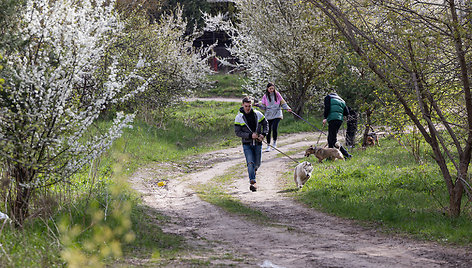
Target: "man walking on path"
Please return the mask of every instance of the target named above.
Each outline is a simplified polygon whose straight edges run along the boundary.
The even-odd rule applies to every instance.
[[[337,141],[337,134],[339,129],[343,122],[343,116],[348,116],[349,112],[348,108],[344,100],[335,93],[329,93],[324,99],[324,112],[323,127],[328,121],[328,148],[334,148]],[[346,159],[352,157],[343,146],[340,146],[340,150]]]
[[[252,99],[246,96],[242,101],[242,106],[235,118],[235,133],[237,136],[242,138],[242,143],[247,165],[248,172],[250,183],[250,190],[254,192],[257,190],[256,181],[256,172],[261,163],[262,155],[262,142],[267,134],[268,130],[268,123],[263,114],[256,110],[252,109]]]

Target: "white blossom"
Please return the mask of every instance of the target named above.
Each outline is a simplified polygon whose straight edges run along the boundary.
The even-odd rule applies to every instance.
[[[124,77],[117,76],[116,65],[112,64],[104,83],[100,86],[97,78],[98,66],[107,46],[122,28],[113,11],[114,1],[102,0],[36,0],[28,1],[22,13],[20,35],[27,45],[23,49],[4,55],[9,64],[6,72],[9,78],[0,99],[0,144],[2,148],[0,156],[13,166],[25,168],[33,175],[23,180],[22,185],[26,187],[40,187],[66,179],[94,158],[98,156],[111,145],[112,141],[120,136],[123,128],[128,127],[134,116],[118,113],[111,127],[104,133],[94,134],[94,124],[103,110],[110,104],[116,102],[117,97],[129,80]],[[88,88],[86,84],[94,82],[95,86]]]
[[[235,3],[238,10],[235,26],[231,21],[225,19],[223,15],[211,16],[204,13],[204,18],[206,22],[206,30],[213,31],[217,30],[226,32],[231,38],[232,44],[228,49],[240,62],[232,66],[248,72],[249,81],[245,86],[247,90],[256,96],[262,96],[268,82],[274,82],[278,88],[297,112],[302,110],[304,101],[317,94],[325,93],[317,87],[322,81],[323,74],[329,71],[332,67],[333,60],[327,56],[335,43],[328,33],[323,31],[326,24],[324,19],[318,11],[308,8],[299,1],[293,0],[236,0]],[[224,63],[229,62],[221,59],[219,60]]]

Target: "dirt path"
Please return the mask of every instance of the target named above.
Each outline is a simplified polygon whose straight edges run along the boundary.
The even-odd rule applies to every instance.
[[[174,233],[185,236],[190,245],[200,249],[189,254],[185,259],[195,259],[208,262],[209,266],[264,267],[472,267],[472,256],[463,248],[446,247],[427,242],[419,242],[380,233],[373,229],[360,226],[351,221],[338,218],[321,213],[295,202],[281,191],[280,175],[293,169],[294,163],[274,151],[263,154],[263,162],[258,172],[258,192],[249,192],[246,168],[241,168],[234,180],[227,190],[231,195],[250,207],[264,212],[271,220],[271,224],[258,224],[230,214],[215,206],[200,200],[191,186],[206,183],[216,176],[223,174],[236,165],[243,165],[244,159],[242,148],[238,147],[209,153],[194,161],[194,165],[207,167],[183,176],[177,167],[171,167],[175,176],[163,189],[155,186],[159,173],[163,171],[163,167],[150,167],[139,170],[130,180],[134,188],[143,194],[143,198],[146,204],[171,218],[171,223],[161,226],[165,232]],[[297,150],[294,158],[302,158],[304,149],[309,145],[315,143],[318,136],[312,134],[289,135],[279,138],[279,148],[284,151]],[[187,262],[180,260],[168,263],[168,267],[196,267]]]

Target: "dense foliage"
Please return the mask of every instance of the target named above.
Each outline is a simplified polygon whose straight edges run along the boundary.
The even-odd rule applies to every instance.
[[[193,40],[197,35],[185,35],[186,24],[182,17],[182,9],[177,9],[176,11],[162,16],[158,21],[151,23],[145,12],[139,10],[122,16],[125,25],[123,31],[116,37],[115,42],[108,50],[108,56],[103,62],[103,70],[109,68],[111,60],[116,55],[120,55],[117,60],[121,75],[126,76],[133,72],[139,77],[127,84],[124,90],[124,94],[133,94],[122,107],[136,112],[149,123],[156,123],[160,124],[164,121],[169,109],[179,103],[182,98],[191,94],[193,90],[204,87],[207,83],[206,78],[210,71],[207,61],[211,47],[205,49],[197,50],[192,47]],[[147,81],[143,90],[136,92],[136,88],[143,87],[143,81]]]
[[[296,113],[302,113],[307,101],[313,98],[320,99],[327,89],[325,82],[327,75],[334,66],[330,55],[333,51],[333,43],[337,42],[319,11],[312,9],[308,9],[297,1],[266,0],[262,1],[250,0],[234,1],[238,10],[236,23],[231,22],[221,15],[215,16],[206,15],[207,30],[222,30],[228,33],[232,39],[232,46],[228,49],[240,62],[236,67],[243,69],[248,73],[247,89],[256,96],[261,96],[264,92],[267,82],[271,81],[275,83],[278,89],[286,99]]]
[[[399,106],[403,108],[403,113],[416,128],[432,149],[431,155],[439,166],[450,198],[448,212],[452,216],[458,216],[461,210],[462,196],[465,191],[472,199],[469,172],[472,148],[472,98],[470,82],[471,34],[470,19],[472,15],[469,2],[449,0],[440,3],[436,1],[379,1],[367,2],[363,1],[337,2],[327,0],[311,1],[313,7],[323,11],[342,35],[350,46],[385,86],[389,91],[384,93],[394,100],[394,109]]]

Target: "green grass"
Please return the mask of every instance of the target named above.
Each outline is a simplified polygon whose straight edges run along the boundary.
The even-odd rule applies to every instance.
[[[126,168],[133,172],[137,167],[152,162],[177,161],[187,156],[221,148],[235,145],[240,141],[234,134],[234,118],[239,108],[239,105],[232,103],[208,102],[196,101],[194,102],[185,102],[176,110],[172,112],[164,127],[159,128],[155,126],[151,126],[139,121],[135,122],[132,129],[126,129],[123,135],[113,145],[111,152],[122,152],[129,156],[126,161]]]
[[[297,195],[299,200],[315,208],[340,216],[363,221],[376,223],[395,232],[407,233],[419,238],[461,244],[470,244],[472,240],[472,218],[470,214],[470,206],[465,208],[460,218],[452,219],[446,215],[444,207],[448,205],[448,195],[442,177],[437,168],[436,164],[430,161],[422,165],[417,164],[412,156],[392,140],[384,140],[381,147],[373,147],[353,152],[354,156],[352,160],[344,162],[340,161],[317,163],[312,156],[311,160],[314,166],[312,177]]]
[[[12,226],[5,226],[2,231],[0,237],[0,243],[3,249],[0,255],[0,267],[60,267],[64,266],[64,261],[61,260],[60,255],[61,246],[57,242],[57,241],[47,229],[46,225],[39,222],[35,222],[26,225],[22,230],[16,229]]]
[[[211,81],[213,86],[205,91],[197,92],[197,97],[215,97],[213,96],[222,97],[234,97],[239,98],[249,93],[243,90],[242,86],[245,82],[244,76],[239,74],[215,74],[209,76],[209,80]]]
[[[280,121],[279,126],[279,134],[295,133],[300,132],[316,132],[320,130],[327,133],[327,127],[323,128],[322,123],[322,118],[320,116],[309,113],[301,115],[300,116],[310,123],[312,126],[294,116],[290,113],[286,112],[282,112],[284,113],[284,118]],[[320,134],[312,133],[317,140]],[[321,141],[326,140],[326,136],[322,135],[321,137]],[[312,127],[315,126],[316,128]]]
[[[142,205],[140,199],[130,192],[130,190],[122,187],[118,195],[110,194],[108,182],[94,188],[94,193],[89,201],[82,194],[71,203],[64,205],[46,221],[36,218],[28,221],[22,229],[17,229],[11,225],[6,225],[3,229],[0,236],[0,243],[6,254],[2,251],[0,261],[0,267],[66,267],[66,262],[61,256],[61,252],[65,247],[71,247],[83,250],[90,257],[100,253],[97,249],[87,250],[87,244],[101,237],[108,235],[104,230],[108,228],[116,233],[123,229],[123,222],[130,220],[131,224],[128,232],[136,238],[128,243],[124,238],[123,233],[114,234],[120,241],[122,251],[125,258],[155,259],[159,260],[173,257],[186,247],[184,240],[180,236],[164,233],[159,226],[168,220],[156,212]],[[72,243],[66,244],[59,238],[65,235],[60,231],[62,223],[69,228],[76,226],[80,227],[80,232],[72,237]],[[107,220],[96,223],[93,219],[99,209],[104,211],[104,206],[108,212]],[[129,220],[118,206],[130,206]],[[114,258],[104,258],[104,262],[110,264],[114,262]],[[118,209],[118,214],[113,213]]]

